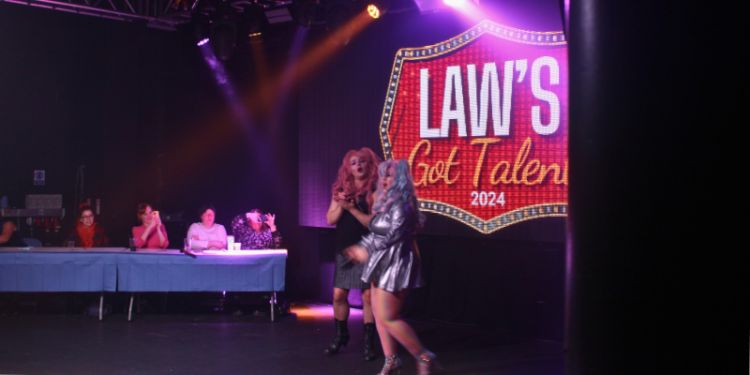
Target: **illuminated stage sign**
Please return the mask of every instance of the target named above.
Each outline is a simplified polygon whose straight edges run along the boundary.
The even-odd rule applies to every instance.
[[[567,148],[568,131],[567,112],[567,47],[563,32],[540,32],[519,30],[487,21],[483,21],[471,29],[449,40],[431,46],[399,49],[394,62],[378,132],[386,159],[407,159],[410,164],[422,210],[454,218],[483,233],[491,233],[515,223],[541,217],[567,216],[568,167]]]

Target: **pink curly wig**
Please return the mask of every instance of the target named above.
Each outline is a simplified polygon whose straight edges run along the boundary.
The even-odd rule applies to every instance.
[[[338,170],[337,178],[332,187],[332,194],[339,192],[343,192],[347,195],[356,196],[365,196],[369,206],[372,207],[373,201],[373,194],[378,178],[378,166],[381,161],[374,151],[366,147],[357,150],[353,149],[346,153]],[[360,189],[356,187],[354,175],[351,173],[350,164],[350,160],[352,156],[357,156],[368,161],[368,166],[365,175],[366,175],[364,183]]]

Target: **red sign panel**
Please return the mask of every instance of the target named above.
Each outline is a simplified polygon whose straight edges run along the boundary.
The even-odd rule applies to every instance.
[[[563,32],[542,32],[519,30],[487,21],[482,22],[452,39],[425,47],[400,49],[395,57],[379,131],[385,158],[408,160],[420,200],[420,209],[456,219],[483,233],[491,233],[512,224],[540,217],[565,216],[567,211],[568,162],[567,153],[568,126],[567,117],[567,46]]]

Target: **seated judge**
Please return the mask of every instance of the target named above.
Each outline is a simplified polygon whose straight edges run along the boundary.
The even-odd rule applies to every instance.
[[[199,210],[200,222],[192,223],[188,230],[187,237],[189,240],[191,250],[222,249],[226,249],[226,240],[227,234],[224,226],[215,222],[215,218],[216,212],[213,206],[209,205],[205,205]]]
[[[255,208],[243,215],[239,215],[234,218],[232,222],[232,231],[236,242],[240,242],[242,250],[258,249],[281,248],[281,236],[275,225],[275,215],[270,213],[262,214],[259,209]]]
[[[20,236],[17,231],[17,227],[14,221],[7,219],[1,220],[2,226],[0,229],[0,247],[26,247],[27,245]]]
[[[158,211],[153,210],[150,204],[146,203],[142,203],[138,205],[137,214],[138,219],[141,221],[141,225],[132,227],[132,235],[134,242],[136,248],[166,249],[169,244],[166,229],[161,220]]]
[[[77,247],[89,248],[96,247],[105,247],[109,245],[109,240],[104,229],[99,223],[95,222],[95,216],[93,211],[89,205],[82,204],[79,209],[79,213],[75,228],[70,235],[68,241],[74,242]]]

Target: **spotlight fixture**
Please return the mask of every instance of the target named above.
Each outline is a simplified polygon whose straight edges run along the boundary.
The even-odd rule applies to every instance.
[[[264,13],[264,9],[260,6],[253,5],[245,8],[242,14],[241,33],[249,38],[250,42],[262,41],[262,36],[267,29],[269,24]]]
[[[208,38],[202,38],[197,42],[197,46],[202,46],[208,43],[210,39]]]
[[[264,12],[269,24],[273,24],[289,22],[293,20],[290,12],[287,7],[278,8],[266,10]]]
[[[381,13],[381,12],[377,5],[373,4],[369,4],[366,9],[370,17],[374,19],[378,19],[380,17]]]
[[[391,0],[370,0],[364,3],[368,5],[366,5],[365,10],[370,17],[374,19],[378,19],[385,15],[388,11],[391,4]]]
[[[216,4],[215,10],[212,15],[211,21],[210,36],[212,46],[216,55],[220,60],[225,61],[229,60],[233,54],[236,45],[238,28],[237,13],[229,1],[223,0]]]

